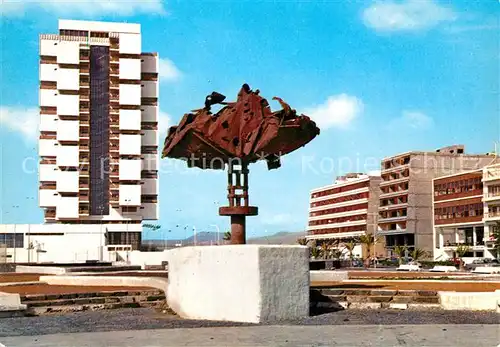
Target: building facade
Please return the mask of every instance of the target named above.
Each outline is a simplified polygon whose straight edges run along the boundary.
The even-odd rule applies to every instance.
[[[136,250],[141,242],[141,220],[156,220],[158,216],[158,59],[157,53],[143,53],[141,49],[141,36],[139,24],[59,20],[59,34],[44,34],[40,36],[40,71],[39,206],[44,209],[45,223],[58,224],[102,224],[107,244],[129,244]]]
[[[311,191],[308,223],[306,239],[322,241],[335,240],[343,240],[367,234],[372,234],[376,232],[379,197],[379,189],[380,177],[357,173],[353,173],[337,178],[333,184],[315,189]],[[364,252],[359,244],[354,251],[355,255],[362,256]],[[381,243],[376,250],[384,249]]]
[[[466,247],[469,251],[464,256],[479,258],[485,257],[492,258],[485,244],[485,233],[483,221],[484,214],[483,201],[483,169],[467,172],[437,178],[433,180],[434,227],[434,239],[435,245],[434,256],[435,260],[445,260],[459,257],[456,252],[458,246]]]
[[[485,244],[492,257],[499,257],[500,255],[496,254],[493,249],[495,239],[493,235],[494,230],[500,228],[500,164],[494,164],[483,168],[483,179],[482,177],[483,186],[484,218],[483,217],[485,233]]]
[[[381,170],[382,181],[380,185],[380,211],[378,223],[378,234],[384,236],[388,255],[392,255],[393,247],[399,245],[406,245],[411,248],[418,247],[432,254],[434,249],[433,210],[433,179],[439,177],[461,172],[479,169],[491,163],[495,158],[494,154],[476,155],[466,154],[464,145],[456,145],[442,148],[434,152],[409,152],[382,159]]]

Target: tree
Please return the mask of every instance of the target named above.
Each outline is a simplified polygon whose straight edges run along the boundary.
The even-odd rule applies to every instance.
[[[327,241],[325,241],[321,244],[320,248],[321,252],[321,256],[325,259],[327,259],[328,258],[331,246]]]
[[[418,261],[420,259],[428,257],[428,252],[420,248],[414,248],[414,250],[410,254],[414,261]]]
[[[494,226],[493,225],[490,229],[490,237],[494,239],[493,248],[494,256],[498,259],[500,256],[500,221],[497,221]]]
[[[231,233],[230,231],[226,231],[225,233],[224,231],[223,240],[226,241],[230,241],[231,239]]]
[[[458,245],[455,251],[460,261],[460,269],[461,271],[465,270],[463,258],[467,253],[471,251],[470,247],[467,245],[460,244],[462,245]]]
[[[354,266],[353,265],[353,263],[354,253],[353,255],[354,249],[358,243],[356,239],[352,238],[354,239],[347,240],[349,241],[343,243],[344,250],[346,250],[347,251],[350,263],[350,267]]]
[[[297,240],[297,244],[305,246],[307,245],[307,241],[305,237],[301,237],[303,238],[298,238]]]
[[[399,265],[403,264],[402,263],[402,260],[408,248],[406,245],[398,245],[394,247],[393,251],[396,255],[397,256]]]
[[[376,239],[374,238],[373,234],[364,234],[359,237],[359,241],[361,244],[366,246],[366,252],[365,266],[369,268],[370,262],[371,248],[375,243]]]

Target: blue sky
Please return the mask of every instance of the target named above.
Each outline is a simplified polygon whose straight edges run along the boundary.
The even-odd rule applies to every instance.
[[[285,157],[281,169],[268,172],[263,162],[251,166],[250,203],[259,206],[260,215],[248,219],[247,232],[251,237],[284,230],[293,231],[303,230],[306,224],[309,191],[313,188],[331,183],[335,177],[348,171],[373,171],[379,169],[380,158],[409,150],[429,150],[455,143],[465,143],[468,152],[481,153],[492,151],[494,142],[499,140],[499,3],[495,1],[434,1],[428,0],[378,1],[176,1],[162,2],[158,0],[136,1],[7,1],[2,2],[0,71],[1,213],[2,223],[38,223],[42,221],[42,212],[38,207],[37,174],[38,34],[57,32],[57,18],[136,22],[142,25],[143,51],[157,51],[162,59],[160,97],[162,129],[177,122],[186,111],[201,107],[206,95],[215,90],[225,94],[229,100],[234,99],[242,83],[247,82],[269,100],[274,96],[280,96],[298,110],[313,117],[321,127],[321,135],[304,148]],[[229,220],[217,215],[217,203],[224,205],[226,197],[226,176],[221,172],[205,172],[195,169],[186,169],[184,163],[162,159],[160,179],[160,223],[165,231],[172,230],[168,237],[184,237],[183,225],[195,226],[199,230],[228,230]],[[273,102],[271,106],[278,110],[279,105]]]

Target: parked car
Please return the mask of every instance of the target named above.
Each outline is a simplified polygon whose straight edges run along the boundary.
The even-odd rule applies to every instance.
[[[483,258],[481,259],[476,259],[472,261],[474,262],[465,265],[465,269],[469,271],[473,271],[474,270],[478,267],[495,267],[500,266],[500,262],[496,259]]]

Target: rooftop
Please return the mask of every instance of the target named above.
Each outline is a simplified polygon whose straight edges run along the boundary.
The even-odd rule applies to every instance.
[[[108,32],[125,33],[129,33],[140,34],[141,29],[140,24],[130,23],[105,22],[97,21],[70,20],[69,20],[62,19],[58,21],[59,30],[88,30],[98,32]]]

